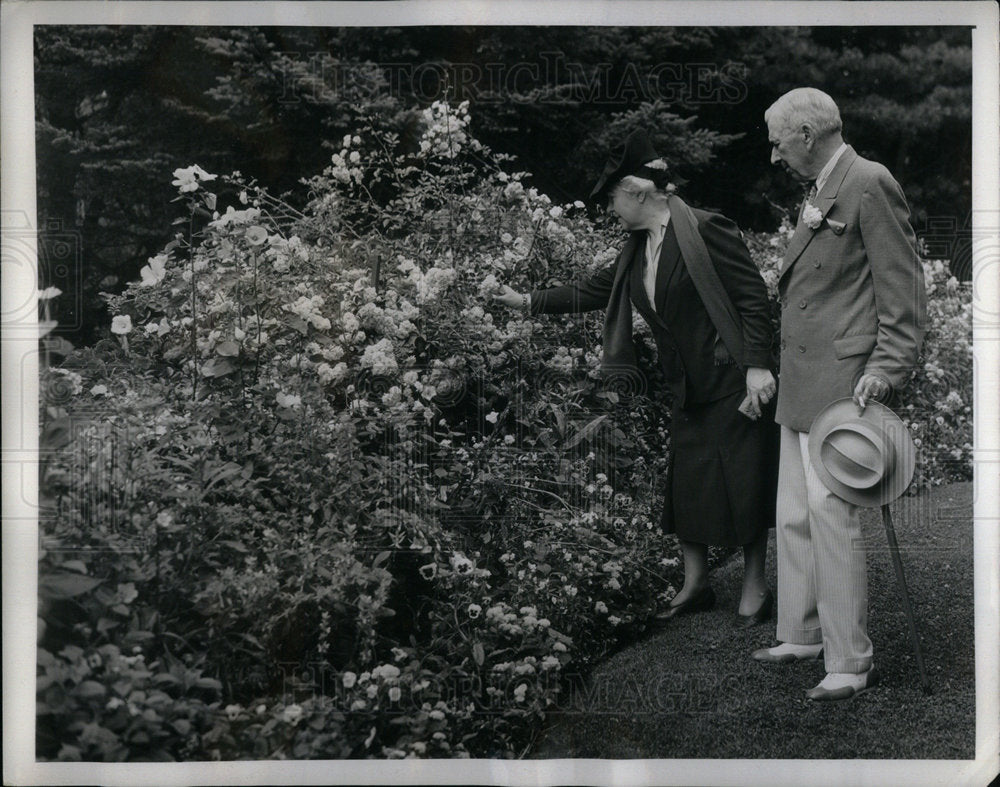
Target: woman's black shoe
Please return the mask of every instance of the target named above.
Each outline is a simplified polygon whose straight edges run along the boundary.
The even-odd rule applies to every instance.
[[[671,604],[662,612],[655,616],[656,621],[665,621],[681,615],[705,611],[709,610],[714,606],[716,599],[714,591],[709,585],[687,600],[676,605]]]
[[[774,606],[774,596],[768,588],[764,599],[757,611],[749,615],[737,614],[735,624],[739,628],[749,628],[765,622],[771,618]]]

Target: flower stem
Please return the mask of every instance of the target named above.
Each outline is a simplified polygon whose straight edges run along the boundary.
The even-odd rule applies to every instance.
[[[191,326],[192,394],[192,400],[197,399],[198,370],[197,365],[197,331],[196,308],[196,278],[194,264],[193,236],[194,204],[192,204],[188,232],[188,250],[191,274],[191,312],[192,322]]]

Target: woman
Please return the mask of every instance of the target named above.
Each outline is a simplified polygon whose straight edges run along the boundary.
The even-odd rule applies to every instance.
[[[635,373],[635,351],[632,342],[632,307],[638,309],[652,329],[665,377],[673,395],[670,461],[662,520],[663,529],[678,535],[684,559],[684,584],[658,620],[712,608],[716,597],[708,581],[708,545],[743,546],[745,569],[736,625],[752,626],[770,618],[774,601],[764,576],[767,533],[774,521],[777,445],[772,403],[777,385],[770,368],[772,334],[766,289],[735,224],[722,216],[690,208],[674,195],[665,164],[657,155],[644,131],[636,130],[609,160],[590,197],[604,200],[631,235],[615,262],[591,277],[563,286],[521,294],[506,286],[494,299],[532,314],[579,312],[605,308],[603,371],[607,374]]]

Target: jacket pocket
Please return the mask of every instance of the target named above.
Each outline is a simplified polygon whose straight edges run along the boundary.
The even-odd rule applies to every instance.
[[[715,366],[735,364],[735,360],[730,355],[720,335],[716,331],[713,352],[713,361]]]
[[[865,354],[870,354],[876,345],[877,335],[856,335],[834,340],[833,345],[837,360],[856,355]]]

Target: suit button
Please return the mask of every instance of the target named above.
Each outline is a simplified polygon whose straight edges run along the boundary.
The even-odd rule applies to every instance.
[[[801,300],[799,304],[799,308],[804,310],[807,306],[807,302],[805,300]]]
[[[818,261],[817,261],[813,263],[813,267],[817,269],[821,268],[821,263]]]
[[[798,347],[798,349],[800,353],[804,353],[806,352],[806,348],[805,346],[800,344]]]

